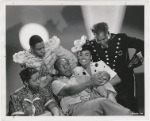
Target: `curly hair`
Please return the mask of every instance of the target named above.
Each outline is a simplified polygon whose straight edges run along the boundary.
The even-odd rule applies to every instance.
[[[34,68],[33,68],[27,67],[29,68],[21,69],[23,70],[19,73],[21,80],[22,78],[22,80],[25,85],[25,82],[29,83],[28,82],[30,78],[31,80],[31,77],[34,73],[39,72]]]
[[[31,36],[31,37],[29,41],[29,45],[32,47],[36,46],[34,45],[41,42],[43,42],[43,40],[40,36],[36,35],[35,35]]]

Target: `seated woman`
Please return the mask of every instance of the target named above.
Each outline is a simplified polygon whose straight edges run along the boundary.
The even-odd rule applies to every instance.
[[[82,83],[81,80],[83,81],[87,81],[89,78],[93,76],[94,78],[92,79],[97,79],[105,83],[103,86],[94,87],[92,91],[96,92],[91,94],[96,94],[92,96],[96,96],[108,98],[115,102],[117,102],[116,101],[115,97],[117,93],[116,92],[112,85],[120,82],[120,79],[115,72],[108,67],[103,61],[95,62],[97,63],[90,61],[92,60],[92,56],[90,51],[88,47],[85,39],[83,38],[79,39],[81,40],[75,40],[74,44],[76,45],[72,49],[73,52],[77,52],[78,65],[80,65],[74,68],[74,73],[76,77],[79,81],[79,83]]]
[[[13,93],[11,94],[9,104],[9,115],[14,116],[30,116],[49,115],[49,116],[53,115],[53,116],[57,115],[61,115],[61,114],[58,107],[56,102],[54,98],[53,99],[53,94],[48,91],[47,89],[41,88],[40,87],[39,75],[38,71],[33,68],[29,68],[24,69],[20,72],[20,76],[25,86],[17,90]]]

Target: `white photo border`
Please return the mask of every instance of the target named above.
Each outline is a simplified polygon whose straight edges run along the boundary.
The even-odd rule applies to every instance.
[[[86,120],[92,120],[97,121],[102,120],[107,121],[109,120],[114,121],[119,120],[117,121],[132,120],[138,120],[145,121],[150,120],[149,113],[150,113],[149,108],[150,107],[149,102],[150,83],[149,82],[149,56],[149,47],[150,42],[147,42],[150,40],[149,31],[150,33],[150,28],[149,9],[150,11],[149,5],[149,1],[147,0],[105,0],[107,1],[101,0],[85,0],[81,1],[79,0],[75,1],[63,0],[59,1],[59,0],[52,1],[52,0],[47,1],[47,0],[21,0],[6,0],[4,1],[0,1],[0,41],[0,61],[0,81],[1,79],[0,86],[1,93],[0,96],[0,101],[1,107],[0,105],[1,110],[0,114],[3,121],[18,121],[22,120],[23,121],[30,120],[35,121],[33,120],[39,121],[43,120],[45,121],[49,121],[49,120],[53,121],[63,120],[67,121]],[[145,77],[145,116],[109,116],[93,117],[89,116],[85,117],[84,116],[76,117],[63,116],[57,117],[51,117],[47,116],[43,117],[29,117],[31,116],[26,117],[22,116],[23,117],[18,117],[6,116],[6,6],[8,5],[12,6],[17,5],[17,6],[24,5],[47,5],[45,6],[52,5],[99,5],[97,4],[104,5],[144,5],[145,7],[145,16],[144,20],[145,26],[144,24],[145,31],[144,29],[145,45],[145,55],[144,59],[145,63],[144,65],[146,65],[144,69]]]

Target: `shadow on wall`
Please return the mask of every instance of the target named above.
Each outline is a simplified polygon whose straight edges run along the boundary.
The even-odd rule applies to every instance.
[[[125,13],[123,24],[125,24],[126,27],[135,28],[133,29],[140,30],[144,33],[144,6],[135,6],[137,7],[133,6],[127,6],[126,11],[126,15]]]

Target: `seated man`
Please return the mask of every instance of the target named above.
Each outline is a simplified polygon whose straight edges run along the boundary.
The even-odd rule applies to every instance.
[[[52,93],[51,95],[47,89],[40,88],[39,74],[37,70],[35,68],[31,68],[27,67],[29,68],[24,69],[20,72],[20,76],[25,86],[17,90],[12,94],[11,94],[10,98],[9,107],[9,115],[14,116],[29,116],[46,115],[60,115],[59,109],[55,100],[54,99]],[[48,111],[48,110],[50,111],[49,113],[46,113],[46,109]]]
[[[129,109],[125,108],[119,104],[112,101],[106,98],[99,98],[91,99],[89,94],[93,92],[87,92],[86,89],[88,88],[95,87],[105,84],[97,79],[93,80],[89,79],[88,81],[78,84],[76,79],[74,75],[72,73],[71,67],[68,60],[63,58],[58,58],[60,59],[57,59],[54,65],[55,69],[57,70],[59,74],[59,78],[52,82],[52,89],[55,95],[57,95],[61,100],[60,104],[62,108],[64,114],[71,116],[78,116],[80,115],[85,116],[112,115],[131,115],[131,111]]]

